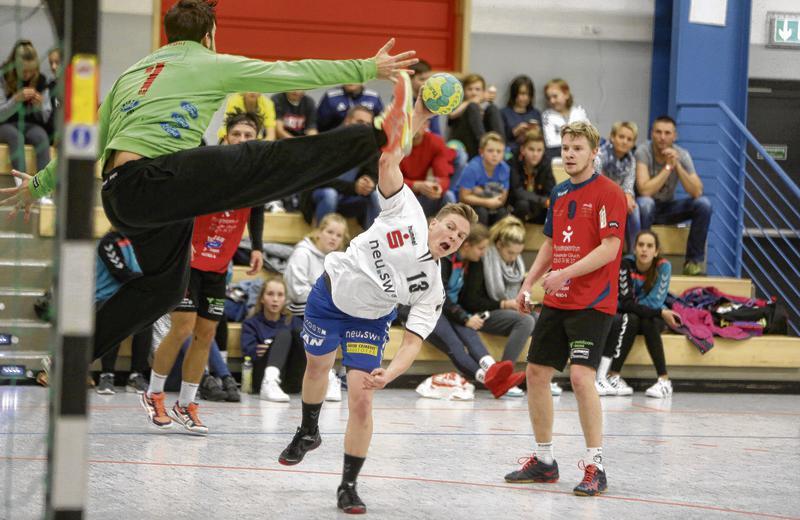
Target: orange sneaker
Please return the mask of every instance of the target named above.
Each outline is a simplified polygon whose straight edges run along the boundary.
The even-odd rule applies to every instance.
[[[387,143],[382,149],[383,152],[391,152],[399,148],[405,156],[411,151],[413,141],[412,126],[412,116],[414,109],[412,98],[410,77],[405,73],[399,72],[394,89],[394,98],[389,108],[375,118],[374,126],[386,133]]]
[[[203,424],[198,415],[198,403],[191,403],[186,407],[181,407],[177,401],[171,410],[171,416],[189,432],[189,433],[197,435],[208,435],[208,427]]]
[[[147,392],[141,394],[140,402],[147,413],[151,424],[159,428],[164,429],[172,428],[172,419],[168,416],[164,405],[165,395],[163,392],[159,393],[155,393],[149,396],[148,396]]]

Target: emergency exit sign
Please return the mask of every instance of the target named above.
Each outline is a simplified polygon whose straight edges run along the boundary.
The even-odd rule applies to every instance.
[[[800,13],[776,13],[772,12],[767,14],[770,24],[768,46],[772,47],[793,48],[800,49]]]

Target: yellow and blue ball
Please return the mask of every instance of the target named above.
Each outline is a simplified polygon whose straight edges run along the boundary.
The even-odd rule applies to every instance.
[[[460,81],[450,74],[446,73],[436,73],[429,78],[422,87],[421,94],[423,102],[428,110],[437,115],[447,115],[460,105],[463,99],[463,87]]]

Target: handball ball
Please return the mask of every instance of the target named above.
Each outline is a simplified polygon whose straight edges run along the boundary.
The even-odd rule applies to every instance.
[[[450,113],[461,104],[463,97],[463,87],[459,80],[452,75],[447,73],[436,73],[429,78],[422,87],[421,92],[422,99],[427,109],[433,113],[439,115],[445,115]]]

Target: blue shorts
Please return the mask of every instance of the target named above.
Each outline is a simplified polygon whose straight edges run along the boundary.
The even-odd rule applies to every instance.
[[[375,319],[367,319],[350,316],[336,307],[323,274],[314,285],[310,293],[306,304],[304,320],[301,336],[303,340],[305,349],[309,354],[320,356],[333,352],[341,345],[344,366],[369,372],[381,366],[384,348],[389,338],[389,328],[396,315],[396,310],[385,316]]]

